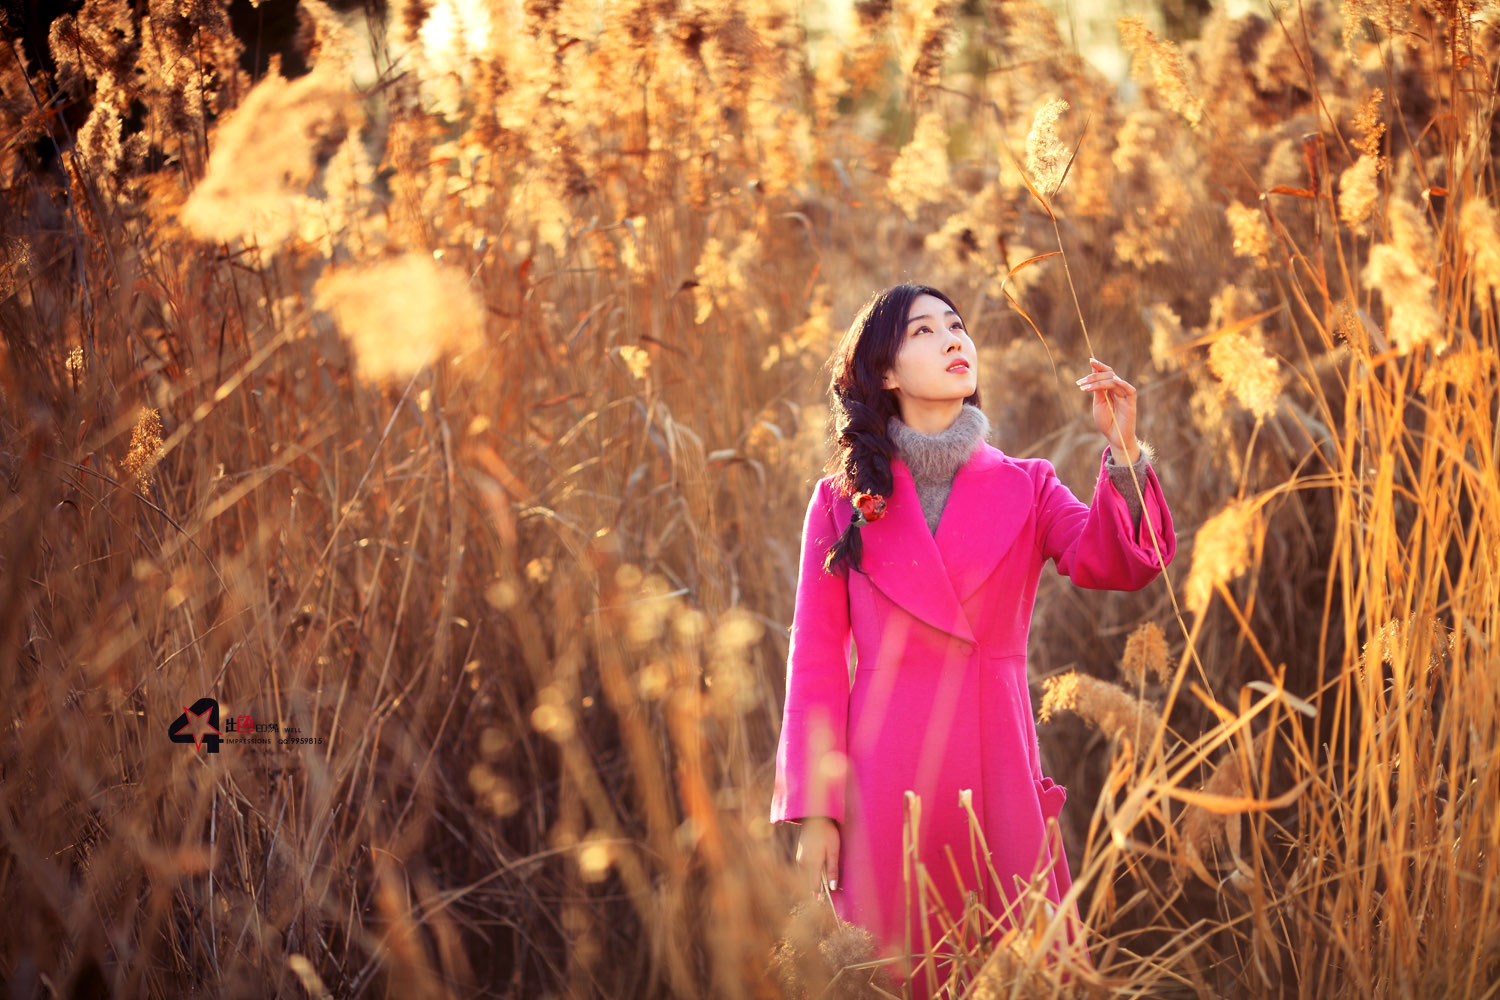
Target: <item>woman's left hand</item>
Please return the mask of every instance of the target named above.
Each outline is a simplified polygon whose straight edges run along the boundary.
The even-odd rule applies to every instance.
[[[1092,410],[1096,426],[1106,438],[1116,458],[1132,464],[1139,458],[1139,446],[1135,435],[1136,413],[1136,389],[1113,371],[1110,366],[1090,357],[1091,372],[1076,382],[1082,390],[1093,394]]]

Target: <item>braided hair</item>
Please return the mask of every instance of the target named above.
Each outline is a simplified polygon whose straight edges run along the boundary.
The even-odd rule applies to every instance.
[[[837,346],[828,364],[831,374],[829,393],[835,449],[823,471],[836,477],[836,496],[850,500],[857,491],[889,497],[893,487],[891,464],[896,449],[888,434],[889,419],[900,414],[896,392],[883,387],[883,379],[896,362],[911,305],[920,295],[933,295],[958,313],[957,307],[946,294],[924,284],[898,284],[875,293],[862,307]],[[839,573],[861,569],[862,543],[859,527],[851,523],[826,553],[825,569]],[[963,401],[979,407],[978,389]]]

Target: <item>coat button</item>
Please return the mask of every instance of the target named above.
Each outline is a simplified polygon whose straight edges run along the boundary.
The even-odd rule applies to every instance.
[[[959,644],[960,651],[963,655],[968,656],[974,652],[974,645],[966,641]]]

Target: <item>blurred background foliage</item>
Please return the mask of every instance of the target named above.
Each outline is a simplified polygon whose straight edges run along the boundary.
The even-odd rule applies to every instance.
[[[865,942],[794,904],[789,832],[765,822],[803,507],[829,450],[822,365],[860,301],[898,279],[928,281],[955,296],[979,345],[981,390],[1001,449],[1050,459],[1085,500],[1102,445],[1067,386],[1093,353],[1131,379],[1184,547],[1160,583],[1133,595],[1086,592],[1048,574],[1031,631],[1045,769],[1071,790],[1062,824],[1096,967],[1041,967],[1020,937],[945,964],[949,995],[1490,995],[1500,980],[1500,897],[1494,882],[1500,488],[1496,482],[1496,14],[1494,3],[1295,3],[1230,12],[1184,3],[1115,27],[1131,76],[1119,81],[1078,54],[1077,29],[1032,0],[801,6],[776,0],[584,2],[85,0],[7,10],[0,64],[0,473],[0,697],[10,713],[0,755],[0,887],[19,918],[0,928],[0,963],[14,995],[775,996],[856,995]],[[322,743],[196,753],[166,739],[171,720],[201,696]],[[1049,143],[1070,153],[1046,187]]]

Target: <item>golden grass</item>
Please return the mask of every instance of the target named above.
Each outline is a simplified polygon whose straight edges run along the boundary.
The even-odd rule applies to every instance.
[[[0,974],[18,991],[183,995],[746,997],[873,994],[886,971],[857,932],[798,902],[787,832],[765,822],[802,509],[828,448],[821,368],[837,331],[871,290],[908,276],[944,286],[965,308],[1002,447],[1053,459],[1071,486],[1088,489],[1101,445],[1063,382],[1094,353],[1132,378],[1184,551],[1159,582],[1136,594],[1085,593],[1048,574],[1037,605],[1031,666],[1051,678],[1041,758],[1070,796],[1061,823],[1075,887],[1059,911],[1028,881],[1009,929],[973,901],[912,959],[951,996],[1138,995],[1487,996],[1500,984],[1499,791],[1491,766],[1500,731],[1500,464],[1493,7],[1315,3],[1207,23],[1181,46],[1125,22],[1143,100],[1124,105],[1032,4],[854,4],[848,41],[807,36],[794,4],[535,3],[488,35],[430,21],[490,5],[406,3],[375,27],[306,1],[311,75],[250,77],[219,0],[157,6],[123,20],[107,0],[89,0],[51,29],[51,64],[9,42],[0,51],[0,391],[0,699],[10,712],[0,759],[0,890],[17,917],[0,929]],[[203,751],[167,739],[174,719],[200,697],[311,742]],[[1089,960],[1063,945],[1075,904]],[[933,902],[930,877],[915,867],[909,890]]]

